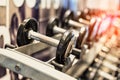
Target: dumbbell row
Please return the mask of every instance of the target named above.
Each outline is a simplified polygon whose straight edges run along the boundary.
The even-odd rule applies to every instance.
[[[85,75],[89,75],[86,77],[91,80],[95,79],[93,80],[99,79],[100,76],[100,80],[101,80],[102,77],[102,80],[104,79],[113,80],[118,80],[119,78],[120,69],[119,68],[117,64],[119,64],[119,60],[120,62],[119,58],[115,57],[114,56],[114,55],[109,54],[109,53],[111,49],[109,48],[112,48],[112,44],[113,44],[115,38],[114,37],[114,36],[109,40],[110,41],[104,44],[108,47],[103,47],[100,53],[98,53],[98,55],[96,59],[95,59],[93,64],[88,70],[89,73]],[[108,71],[109,69],[109,72],[105,71],[104,70],[105,67]],[[108,62],[108,60],[111,61],[113,62]],[[110,63],[115,63],[115,65],[113,64]]]
[[[68,10],[67,10],[64,15],[64,17],[62,21],[62,25],[63,24],[65,25],[61,27],[68,26],[81,27],[88,25],[89,27],[90,25],[94,26],[94,24],[96,20],[97,19],[93,18],[89,21],[84,19],[80,17],[77,22],[75,19],[74,21],[74,15],[72,11]]]
[[[101,66],[108,68],[110,70],[115,71],[113,72],[118,72],[119,74],[120,70],[117,66],[114,66],[116,65],[109,63],[111,62],[105,61],[108,60],[114,62],[116,63],[114,64],[118,63],[119,65],[119,59],[107,53],[111,52],[109,51],[111,50],[107,47],[102,47],[101,51],[99,52],[97,57],[95,59],[91,69],[88,69],[90,72],[91,76],[88,77],[91,77],[93,79],[95,76],[96,73],[100,74],[100,76],[105,77],[103,78],[111,79],[109,78],[113,79],[117,79],[117,78],[109,74],[108,73],[101,70],[100,71]],[[106,43],[108,46],[110,43],[110,47],[112,42],[113,43],[114,40],[113,39],[112,37],[110,41],[111,42]],[[94,69],[93,71],[92,69],[93,67]],[[113,57],[114,60],[112,60]],[[102,72],[104,74],[101,74]],[[106,58],[107,56],[107,60]],[[94,76],[92,76],[93,74]]]
[[[96,73],[100,75],[102,77],[109,79],[117,79],[117,78],[113,76],[108,73],[101,70],[97,68],[94,67],[96,66],[92,67],[91,67],[88,69],[90,73],[88,74],[90,74],[89,78],[93,79],[94,78],[97,76]],[[106,61],[103,61],[103,62],[100,60],[97,59],[95,60],[97,64],[100,63],[104,66],[110,69],[110,71],[111,69],[113,73],[113,71],[116,72],[116,71],[119,72],[120,71],[119,68],[118,68],[115,66]],[[102,73],[102,74],[101,75],[101,73]],[[92,75],[93,75],[93,76],[92,77]]]
[[[87,16],[89,15],[82,13],[84,12],[78,12],[77,17],[77,19],[74,19],[80,22],[81,23],[88,25],[92,25],[95,19],[94,17],[91,17],[89,20],[83,17],[82,16],[82,15]],[[89,16],[90,18],[90,15]]]
[[[90,12],[91,10],[87,8],[82,11],[78,11],[77,14],[77,19],[82,18],[88,20],[90,20],[92,16],[91,16]]]
[[[101,70],[97,70],[96,68],[90,67],[89,69],[90,73],[90,77],[89,75],[90,80],[96,79],[95,78],[95,74],[97,77],[97,74],[102,77],[110,80],[116,80],[117,78]]]
[[[74,21],[74,13],[72,11],[68,10],[67,10],[64,15],[62,22],[64,22],[61,24],[67,24],[61,27],[68,26],[81,27],[85,26],[86,25],[92,25],[95,26],[93,25],[95,21],[95,18],[92,18],[90,21],[85,19],[82,17],[81,18],[79,14],[77,17],[78,17],[76,21],[76,18]]]
[[[62,22],[62,27],[71,27],[72,26],[78,28],[85,26],[85,24],[82,24],[78,22],[73,19],[74,15],[72,11],[69,10],[65,12]]]
[[[71,53],[74,48],[73,49],[76,40],[74,34],[73,35],[72,31],[66,31],[63,35],[60,41],[46,36],[39,33],[37,33],[37,29],[38,25],[37,21],[34,19],[26,19],[20,26],[18,30],[17,36],[17,40],[18,46],[20,46],[25,45],[30,43],[34,40],[36,40],[40,41],[44,43],[46,43],[53,46],[57,47],[56,56],[56,62],[63,64],[64,64],[64,63],[66,59],[69,55],[69,53]]]
[[[72,20],[74,16],[73,17],[73,12],[68,10],[69,11],[66,11],[65,15],[64,13],[64,19],[62,20],[62,24],[64,24],[60,27],[64,27],[67,26],[68,28],[72,26],[74,27],[79,26],[79,28],[82,28],[81,31],[83,30],[83,31],[82,35],[80,31],[79,33],[80,33],[78,38],[78,42],[76,43],[78,43],[77,47],[80,48],[83,44],[85,40],[85,37],[84,39],[86,33],[88,37],[86,37],[86,40],[90,41],[92,39],[90,39],[92,35],[94,28],[94,27],[96,24],[96,19],[94,18],[90,20],[89,24],[88,26],[88,21],[81,18],[79,19],[83,20],[81,22],[85,24],[82,24],[76,21]],[[63,28],[58,27],[59,23],[60,22],[56,19],[52,19],[54,20],[50,20],[48,24],[46,32],[47,36],[53,36],[53,34],[58,33],[63,33],[67,30],[61,29]],[[83,27],[86,27],[87,31],[84,30]],[[72,24],[74,25],[71,25]]]
[[[34,26],[33,25],[35,24],[31,24],[34,22],[30,22],[29,21],[30,20],[26,21],[23,23],[22,26],[21,31],[22,30],[24,30],[20,32],[22,32],[22,35],[20,36],[24,36],[26,37],[22,37],[26,40],[25,44],[27,44],[31,42],[33,41],[33,39],[43,42],[56,47],[58,48],[59,44],[60,46],[61,40],[60,41],[52,38],[52,39],[49,37],[47,37],[39,33],[35,32],[36,30],[37,29],[33,28]],[[75,41],[75,37],[73,37],[74,35],[71,31],[67,31],[63,29],[59,29],[58,26],[55,26],[55,28],[53,30],[57,31],[55,33],[59,32],[64,33],[63,35],[65,39],[66,37],[64,36],[68,36],[70,32],[71,35],[72,33],[71,38],[69,38],[71,42],[70,42],[72,44],[69,44],[69,43],[68,41],[68,45],[66,48],[67,48],[67,52],[71,52],[71,48],[70,50],[69,48],[73,47],[74,41]],[[63,63],[62,63],[65,58],[63,58],[59,63],[65,64]],[[29,23],[30,24],[26,24],[24,23],[27,22],[29,22]],[[18,41],[21,39],[20,37]],[[62,50],[61,48],[59,51]],[[26,26],[24,27],[23,28],[24,25]],[[30,41],[30,42],[28,41],[29,39]],[[74,50],[75,48],[72,49]],[[24,45],[23,43],[22,45]],[[64,54],[66,54],[65,52]],[[67,45],[67,42],[66,43]]]
[[[96,18],[91,18],[91,20],[89,21],[82,18],[78,18],[78,20],[74,20],[73,16],[74,18],[74,16],[73,12],[69,10],[65,12],[63,19],[61,24],[63,25],[60,27],[64,27],[68,29],[71,27],[76,28],[86,27],[88,30],[88,34],[89,32],[87,39],[89,41],[91,41],[91,36],[93,35],[93,32],[95,25],[99,23],[99,21],[98,23]],[[98,32],[94,33],[95,36],[97,33]],[[96,36],[92,37],[94,38]],[[57,30],[56,29],[56,31],[57,31]],[[63,29],[63,31],[64,31],[64,30]]]
[[[114,65],[109,62],[105,60],[103,60],[103,61],[97,58],[96,57],[95,61],[97,64],[100,63],[104,66],[114,71],[116,71],[120,72],[120,69]]]
[[[74,21],[74,17],[73,19],[74,15],[72,11],[69,10],[65,12],[64,17],[62,21],[62,26],[60,27],[66,27],[64,26],[71,27],[72,26],[78,28],[79,26],[79,28],[84,26],[85,27],[89,28],[88,29],[89,34],[87,35],[89,36],[88,39],[88,41],[93,32],[94,28],[95,24],[96,26],[97,19],[95,18],[93,18],[89,21],[82,18],[80,18],[76,21],[75,19]]]
[[[68,30],[63,29],[59,27],[58,28],[59,22],[57,18],[52,18],[48,23],[46,31],[46,35],[49,36],[54,36],[55,34],[62,33],[62,34]],[[88,30],[84,27],[81,27],[79,31],[75,30],[71,30],[75,32],[74,33],[77,39],[77,45],[76,43],[77,47],[77,48],[81,48],[82,47],[85,40],[86,35],[87,31]]]
[[[118,58],[117,58],[114,56],[110,54],[101,53],[99,54],[102,58],[103,57],[107,58],[105,59],[111,61],[115,63],[120,63]]]
[[[98,56],[95,60],[96,63],[100,63],[104,66],[114,71],[120,72],[120,69],[116,66],[107,61],[108,59],[106,59],[107,56],[109,56],[109,54],[106,54],[106,56],[100,56],[98,53],[99,57],[98,59]],[[110,58],[109,60],[113,62],[113,60],[110,60],[112,59],[113,56],[111,56],[111,58],[111,59]],[[117,59],[119,61],[120,60],[115,57],[114,60]],[[101,60],[101,59],[105,59],[106,60]],[[116,62],[118,63],[120,62]]]

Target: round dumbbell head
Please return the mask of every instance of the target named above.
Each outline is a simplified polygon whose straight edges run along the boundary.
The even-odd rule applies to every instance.
[[[78,49],[82,48],[86,40],[87,33],[87,29],[84,27],[82,27],[79,32],[79,36],[77,37],[77,41],[76,48],[80,48]]]
[[[33,42],[33,39],[29,39],[28,36],[28,31],[31,30],[35,31],[36,33],[38,30],[38,24],[36,20],[32,18],[30,19],[26,19],[20,24],[17,34],[17,42],[18,46],[22,46],[30,43]]]
[[[63,35],[60,41],[58,47],[57,45],[56,58],[56,62],[60,63],[61,64],[65,64],[67,57],[68,59],[69,53],[66,53],[66,52],[69,46],[70,47],[72,46],[69,44],[72,40],[74,37],[74,35],[72,31],[66,31]]]
[[[47,25],[46,34],[48,36],[53,36],[54,34],[54,33],[53,29],[55,25],[58,26],[59,25],[59,21],[58,18],[51,18],[48,23]]]
[[[67,10],[64,15],[62,22],[62,27],[68,27],[69,28],[70,27],[68,23],[68,22],[71,18],[73,20],[74,13],[72,11],[68,10]]]
[[[97,22],[95,18],[93,18],[90,20],[90,24],[88,30],[89,28],[88,32],[89,30],[89,35],[87,39],[90,41],[91,40],[94,38],[96,38],[94,37],[96,36],[92,37],[94,32],[94,30],[96,23]]]

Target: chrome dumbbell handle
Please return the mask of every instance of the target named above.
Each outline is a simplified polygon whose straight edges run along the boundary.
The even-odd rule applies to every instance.
[[[86,25],[84,24],[82,24],[78,22],[71,20],[70,21],[69,19],[68,24],[77,28],[81,28],[82,27]]]
[[[59,26],[55,26],[53,27],[53,31],[56,35],[56,33],[64,33],[66,30],[62,28],[57,27]]]
[[[59,40],[57,40],[53,38],[48,37],[42,34],[35,32],[32,30],[31,29],[28,33],[28,38],[31,39],[31,38],[45,43],[55,47],[57,47],[59,43]]]

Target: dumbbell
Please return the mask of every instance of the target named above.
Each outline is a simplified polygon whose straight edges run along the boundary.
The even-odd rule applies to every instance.
[[[120,72],[120,69],[116,66],[112,64],[106,60],[101,60],[97,58],[95,59],[96,65],[97,65],[101,63],[100,67],[102,65],[105,67],[109,68],[110,70]]]
[[[102,49],[103,52],[102,52],[98,54],[99,56],[104,58],[105,56],[105,59],[110,61],[114,63],[118,63],[119,65],[120,61],[119,63],[119,58],[116,57],[111,54],[108,53],[107,55]]]
[[[94,26],[96,22],[96,19],[94,18],[89,19],[91,20],[87,20],[79,16],[83,14],[78,15],[78,19],[77,17],[78,21],[76,21],[76,18],[74,21],[74,15],[72,11],[68,10],[69,11],[66,11],[64,15],[63,22],[64,26],[62,26],[62,27],[70,25],[70,26],[79,27],[86,25],[87,25],[91,26],[89,25]]]
[[[90,9],[87,8],[81,11],[77,11],[76,18],[75,20],[78,20],[80,18],[84,19],[88,21],[90,21],[92,17],[93,14],[92,14]]]
[[[81,19],[83,20],[82,23],[81,23],[72,19],[75,19],[73,18],[74,16],[73,12],[69,10],[65,12],[64,17],[62,21],[62,26],[60,27],[68,27],[73,26],[79,28],[85,26],[88,28],[88,34],[89,32],[88,36],[88,40],[91,35],[92,35],[94,27],[96,23],[96,19],[92,18],[94,19],[91,19],[91,22],[89,22],[90,25],[87,24],[89,23],[85,24],[86,23],[85,20]],[[83,25],[83,23],[84,23],[84,24]]]
[[[55,34],[67,32],[65,31],[68,31],[62,28],[58,27],[59,26],[59,22],[58,18],[51,18],[48,23],[46,30],[46,35],[49,36],[54,36]],[[80,30],[81,31],[73,30],[75,35],[77,39],[77,41],[76,44],[77,42],[76,46],[77,48],[81,48],[83,46],[85,39],[87,31],[85,27],[81,27]]]
[[[115,71],[114,72],[118,69],[113,65],[112,65],[109,63],[103,62],[102,64],[102,62],[97,60],[96,59],[97,63],[96,67],[94,64],[92,67],[89,67],[87,73],[84,73],[88,75],[86,76],[91,80],[96,79],[97,78],[98,80],[97,74],[98,75],[104,78],[108,79],[112,79],[112,80],[117,78],[115,77],[112,75],[111,75],[108,73],[104,71],[100,70],[101,65],[98,65],[98,63],[100,63],[101,62],[101,64],[105,66],[106,65],[110,67],[106,67],[114,71],[111,72]],[[118,70],[118,72],[119,72],[119,71]],[[102,74],[101,75],[101,73],[102,73]]]
[[[91,16],[89,14],[89,10],[87,9],[82,10],[84,11],[77,11],[76,17],[73,19],[78,20],[80,18],[82,18],[89,21],[91,18]]]
[[[88,39],[90,39],[90,38],[93,33],[94,28],[97,22],[96,18],[91,18],[89,21],[82,18],[80,18],[77,20],[81,23],[89,26],[88,31],[89,29],[89,34]]]
[[[111,56],[109,54],[110,49],[107,47],[104,46],[104,47],[103,46],[101,52],[98,53],[98,55],[96,56],[96,58],[95,58],[95,63],[97,63],[98,68],[100,66],[102,65],[105,66],[110,69],[114,71],[117,71],[120,72],[120,69],[118,67],[112,64],[106,60],[108,60],[108,57],[112,58],[113,60],[109,59],[110,61],[119,63],[119,60],[113,56]],[[115,60],[113,61],[113,60]]]
[[[61,64],[65,64],[65,61],[73,50],[77,49],[72,47],[74,47],[75,40],[76,40],[74,35],[72,31],[66,31],[61,38],[60,41],[53,38],[48,37],[39,33],[37,33],[37,29],[38,25],[37,21],[35,19],[31,18],[32,19],[26,19],[23,21],[24,22],[20,24],[17,34],[17,42],[18,46],[22,46],[30,43],[34,41],[32,40],[37,40],[47,44],[51,45],[55,47],[57,47],[56,53],[56,57],[55,61]]]
[[[104,67],[108,69],[109,71],[114,72],[118,72],[119,74],[120,70],[117,66],[116,66],[112,64],[106,60],[100,60],[103,58],[101,57],[97,58],[96,58],[92,66],[94,66],[96,68],[96,72],[98,68],[99,70],[102,66],[102,69]],[[100,58],[100,59],[99,60],[99,58]],[[94,71],[94,73],[95,73],[95,72]]]
[[[101,78],[102,77],[109,80],[116,80],[117,78],[110,74],[103,71],[99,69],[99,70],[93,67],[91,67],[87,70],[89,70],[88,75],[89,73],[88,78],[91,80],[95,79],[96,80],[96,77],[98,80],[98,74]]]
[[[68,10],[67,10],[64,15],[63,19],[62,20],[62,24],[61,22],[62,26],[60,27],[65,27],[70,28],[71,26],[74,27],[79,28],[85,26],[87,26],[78,22],[73,19],[74,15],[72,11]]]

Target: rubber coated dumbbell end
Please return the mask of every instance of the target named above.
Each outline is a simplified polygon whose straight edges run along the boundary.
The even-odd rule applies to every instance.
[[[65,64],[66,57],[67,56],[69,56],[69,53],[66,53],[67,48],[71,46],[70,44],[69,46],[69,44],[75,36],[74,35],[72,31],[66,31],[63,35],[63,36],[60,41],[59,45],[57,46],[56,57],[56,62],[60,63],[61,64]],[[66,56],[65,56],[65,55],[66,55]]]
[[[22,46],[30,43],[33,42],[33,39],[29,39],[28,36],[28,31],[31,30],[35,31],[36,33],[38,30],[38,25],[37,21],[33,18],[29,18],[31,19],[25,19],[20,25],[18,29],[17,36],[17,42],[18,46]]]
[[[51,18],[48,23],[47,25],[46,34],[48,36],[54,36],[54,32],[53,29],[55,25],[58,26],[59,25],[59,21],[58,18]]]
[[[62,27],[68,27],[69,28],[71,26],[68,26],[68,21],[71,19],[73,19],[74,13],[72,11],[68,10],[67,10],[64,15],[64,17],[62,21]]]

